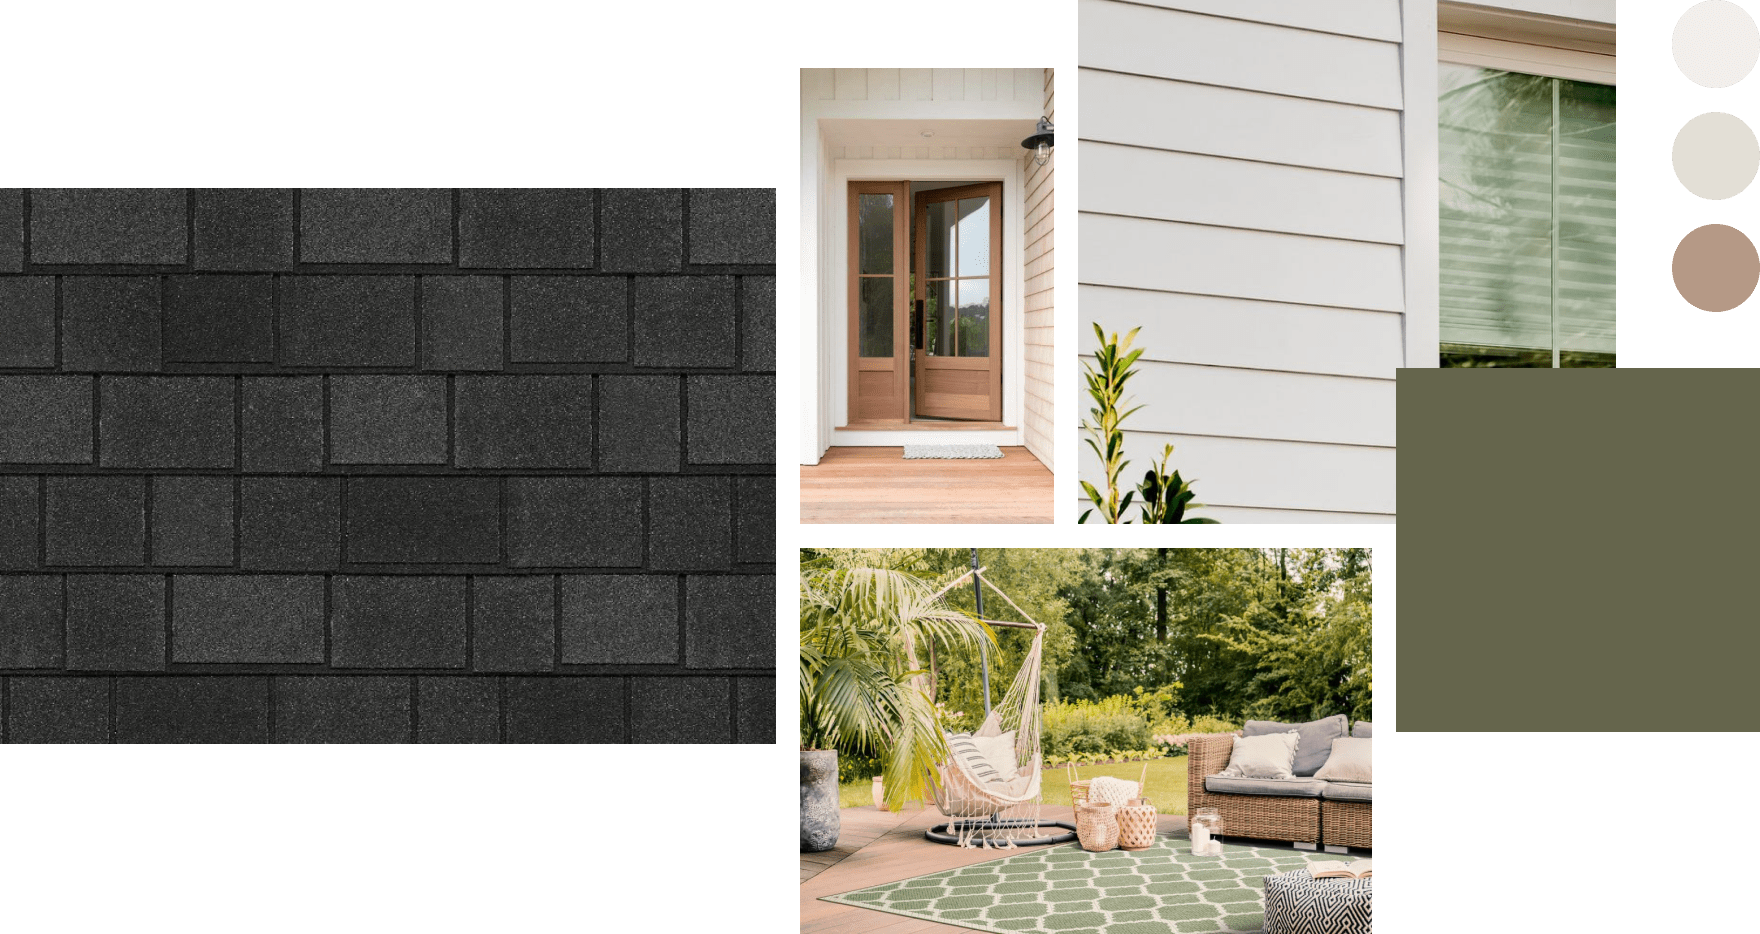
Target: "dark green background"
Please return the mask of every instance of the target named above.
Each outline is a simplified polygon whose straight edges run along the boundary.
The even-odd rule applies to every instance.
[[[1619,10],[1619,366],[1753,366],[1760,361],[1760,302],[1753,298],[1735,310],[1712,314],[1692,308],[1674,287],[1674,249],[1690,231],[1707,223],[1727,223],[1760,244],[1760,184],[1725,201],[1703,201],[1674,179],[1674,138],[1697,114],[1726,111],[1760,129],[1760,77],[1753,74],[1727,88],[1702,88],[1688,80],[1674,62],[1674,25],[1694,0],[1624,0]],[[1731,0],[1751,16],[1760,16],[1760,0]]]

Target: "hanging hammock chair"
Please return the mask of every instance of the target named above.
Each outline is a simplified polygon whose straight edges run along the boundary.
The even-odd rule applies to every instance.
[[[1059,843],[1075,839],[1075,827],[1069,823],[1041,820],[1041,750],[1042,714],[1039,701],[1044,626],[1034,621],[975,567],[945,589],[974,578],[982,614],[982,585],[988,585],[1027,622],[984,620],[989,625],[1033,630],[1032,643],[1010,688],[973,734],[944,735],[949,751],[948,759],[937,766],[930,782],[937,808],[950,820],[929,830],[924,836],[937,842],[983,848]],[[988,655],[982,661],[988,694]]]

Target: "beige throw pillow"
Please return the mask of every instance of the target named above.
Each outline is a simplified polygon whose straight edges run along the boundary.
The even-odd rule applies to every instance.
[[[1284,733],[1274,733],[1248,737],[1235,737],[1228,766],[1220,774],[1225,777],[1240,778],[1285,779],[1293,777],[1292,768],[1299,742],[1299,732],[1292,730]]]
[[[1324,766],[1316,773],[1315,778],[1328,781],[1372,783],[1372,738],[1340,738],[1333,741],[1330,755]]]
[[[1014,745],[1015,741],[1015,731],[1007,731],[999,736],[990,737],[967,734],[955,734],[948,737],[948,743],[951,754],[980,782],[1009,782],[1016,777]]]

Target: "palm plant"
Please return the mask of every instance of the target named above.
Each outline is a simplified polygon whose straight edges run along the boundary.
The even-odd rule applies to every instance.
[[[803,563],[800,584],[800,730],[803,749],[833,749],[880,758],[887,805],[897,809],[910,799],[926,799],[925,778],[947,754],[933,703],[917,681],[925,673],[910,662],[918,648],[933,642],[972,647],[996,639],[989,626],[942,603],[930,584],[898,566],[864,566],[860,561],[876,557],[870,553],[857,556],[824,555]]]

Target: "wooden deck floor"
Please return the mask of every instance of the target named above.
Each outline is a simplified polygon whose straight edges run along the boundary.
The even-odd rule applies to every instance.
[[[801,854],[801,931],[805,934],[920,934],[924,932],[961,932],[969,929],[853,906],[820,901],[822,897],[1009,856],[1011,851],[967,849],[933,843],[923,838],[923,830],[945,820],[935,808],[910,810],[900,813],[879,812],[871,806],[841,810],[842,827],[837,848],[822,854]],[[1158,826],[1163,833],[1184,832],[1187,819],[1182,815],[1162,815]],[[1044,818],[1074,823],[1070,807],[1045,807]]]
[[[801,467],[801,523],[1049,523],[1053,521],[1053,473],[1023,447],[1002,447],[1002,459],[904,460],[902,447],[831,447],[818,465]]]

